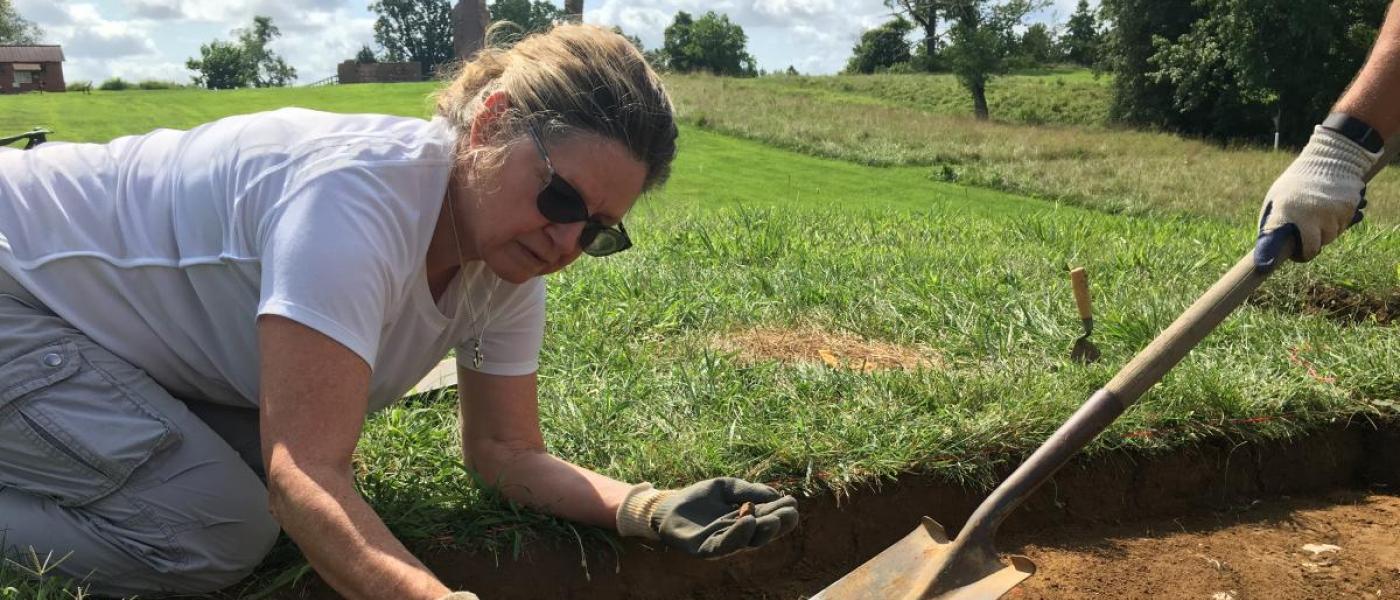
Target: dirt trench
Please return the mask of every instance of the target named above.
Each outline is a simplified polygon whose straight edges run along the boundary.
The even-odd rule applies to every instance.
[[[1041,571],[1007,598],[1187,598],[1202,599],[1400,597],[1400,427],[1351,426],[1326,429],[1287,443],[1236,445],[1225,440],[1162,456],[1113,455],[1070,464],[1007,520],[998,537],[999,550],[1030,556]],[[533,545],[519,561],[453,553],[426,554],[425,562],[450,584],[474,591],[487,600],[551,598],[590,599],[796,599],[810,596],[912,530],[924,514],[953,530],[962,524],[984,495],[933,478],[913,475],[839,499],[830,496],[801,499],[803,522],[797,532],[761,550],[718,561],[695,560],[676,552],[627,541],[621,554],[602,549],[587,552],[587,578],[577,545]],[[336,598],[322,583],[314,582],[283,598]]]

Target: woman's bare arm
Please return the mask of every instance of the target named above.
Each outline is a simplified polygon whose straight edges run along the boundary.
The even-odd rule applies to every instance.
[[[534,374],[513,377],[495,376],[458,368],[458,385],[464,459],[466,464],[509,499],[562,518],[616,530],[616,511],[632,486],[552,456],[547,452],[539,426],[536,378]]]
[[[354,488],[351,460],[367,411],[370,370],[367,364],[349,349],[314,330],[282,317],[262,316],[257,323],[261,356],[261,422],[262,446],[272,512],[318,572],[336,590],[349,599],[384,599],[438,600],[450,591],[390,533],[384,523]]]

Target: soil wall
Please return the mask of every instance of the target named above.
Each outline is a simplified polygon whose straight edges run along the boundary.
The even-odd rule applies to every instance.
[[[909,475],[875,489],[857,491],[839,499],[830,496],[800,499],[803,522],[796,532],[764,549],[718,561],[701,561],[664,549],[627,541],[620,555],[604,548],[581,553],[577,545],[532,546],[520,560],[447,553],[429,554],[423,558],[447,582],[491,599],[584,598],[669,599],[680,598],[796,598],[810,596],[912,530],[924,514],[932,517],[954,533],[985,495],[934,478]],[[1034,538],[1036,531],[1066,525],[1106,526],[1234,505],[1257,498],[1321,493],[1329,490],[1389,486],[1400,489],[1400,429],[1356,425],[1326,429],[1287,443],[1237,445],[1224,440],[1165,455],[1145,458],[1119,454],[1073,463],[1060,472],[1009,518],[999,533],[1018,539]],[[296,595],[325,598],[336,597],[318,583]]]

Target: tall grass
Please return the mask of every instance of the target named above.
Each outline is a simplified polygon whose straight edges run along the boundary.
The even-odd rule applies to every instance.
[[[1098,77],[1088,71],[1052,71],[1044,74],[1003,76],[993,79],[987,89],[992,118],[999,121],[1034,125],[1045,124],[1085,126],[1105,126],[1109,121],[1108,113],[1112,94],[1108,76]],[[971,96],[951,74],[886,74],[882,75],[778,76],[733,81],[736,85],[747,86],[775,95],[813,96],[849,100],[858,98],[897,106],[915,108],[928,113],[962,117],[970,116],[973,110]]]
[[[1292,159],[1291,154],[1253,148],[1229,148],[1167,134],[1115,129],[1024,125],[936,114],[854,93],[830,92],[833,83],[823,84],[823,93],[774,93],[774,84],[700,76],[672,76],[667,80],[683,120],[712,130],[810,154],[871,165],[926,166],[931,175],[945,180],[1086,206],[1110,212],[1197,214],[1248,226],[1270,184]],[[1379,199],[1400,197],[1400,179],[1392,168],[1373,181],[1370,192]],[[1400,202],[1377,201],[1369,213],[1374,222],[1393,224],[1400,220]]]

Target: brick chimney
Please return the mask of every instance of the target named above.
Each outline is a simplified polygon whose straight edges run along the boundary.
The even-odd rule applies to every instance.
[[[486,30],[489,24],[490,18],[485,0],[459,0],[451,11],[454,36],[454,52],[456,57],[465,61],[470,60],[473,55],[484,47]]]

